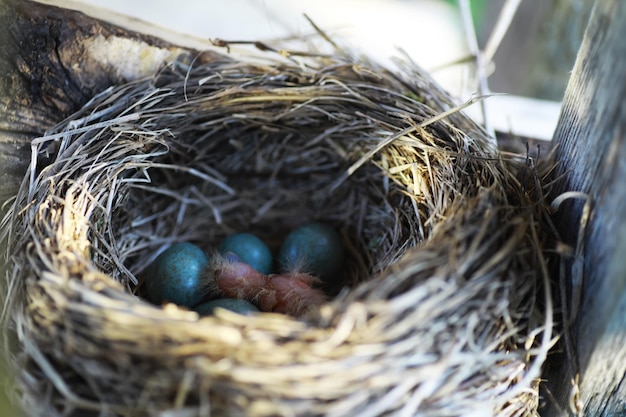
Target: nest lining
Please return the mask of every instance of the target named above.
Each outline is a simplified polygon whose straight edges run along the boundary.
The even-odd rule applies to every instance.
[[[421,70],[406,67],[401,75],[343,57],[312,59],[300,65],[278,60],[250,63],[223,57],[197,65],[174,62],[152,78],[109,89],[93,99],[81,111],[33,143],[39,160],[27,177],[3,228],[12,262],[7,272],[7,310],[26,354],[13,357],[19,367],[23,401],[34,414],[63,415],[73,412],[100,415],[281,415],[394,415],[457,416],[479,413],[507,416],[536,415],[538,367],[546,353],[550,327],[536,298],[545,286],[540,179],[523,163],[501,158],[492,139],[459,112],[433,123],[427,122],[451,107],[451,100]],[[193,241],[209,252],[227,233],[252,230],[275,247],[292,227],[313,220],[327,221],[340,231],[349,255],[343,278],[332,290],[335,300],[301,320],[275,314],[244,317],[226,312],[199,321],[197,314],[169,305],[159,308],[140,299],[142,272],[163,248],[176,241]],[[396,139],[375,153],[381,142],[395,135]]]

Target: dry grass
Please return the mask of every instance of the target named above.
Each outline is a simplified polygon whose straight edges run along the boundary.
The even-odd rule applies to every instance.
[[[95,98],[78,113],[33,143],[33,165],[3,225],[3,238],[9,245],[4,318],[16,332],[19,348],[13,350],[13,365],[18,368],[22,401],[32,415],[158,416],[416,416],[536,416],[540,370],[551,338],[552,315],[544,248],[546,240],[541,172],[525,157],[502,159],[493,140],[459,111],[437,118],[451,108],[450,99],[425,73],[406,64],[399,74],[342,56],[281,59],[269,52],[250,62],[227,57],[193,65],[174,62],[153,78],[109,89]],[[236,231],[252,231],[266,238],[274,248],[293,226],[312,220],[324,220],[339,229],[349,254],[345,274],[334,290],[334,300],[302,320],[267,312],[251,318],[226,312],[205,319],[174,305],[154,306],[140,298],[142,272],[158,253],[174,241],[193,241],[209,252],[223,236]]]

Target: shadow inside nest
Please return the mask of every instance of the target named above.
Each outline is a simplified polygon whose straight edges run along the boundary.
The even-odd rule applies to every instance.
[[[112,120],[134,114],[138,120],[93,133],[103,146],[98,163],[134,148],[139,154],[124,159],[124,202],[116,202],[117,212],[105,213],[117,243],[114,265],[125,265],[116,278],[130,286],[164,246],[175,240],[193,241],[209,252],[230,232],[250,231],[265,239],[274,251],[289,230],[308,221],[325,221],[340,231],[348,256],[343,275],[327,289],[331,294],[381,273],[407,250],[428,238],[437,216],[459,193],[459,171],[475,170],[470,157],[489,155],[488,140],[481,136],[475,140],[446,122],[436,122],[422,129],[418,124],[436,115],[424,102],[435,103],[443,97],[419,97],[415,87],[387,73],[374,75],[355,66],[337,65],[303,75],[297,67],[272,68],[217,62],[207,67],[187,68],[174,66],[163,71],[156,79],[132,85],[101,100],[94,108],[115,111],[105,116]],[[416,128],[382,150],[348,176],[347,170],[388,136],[408,127]],[[113,270],[107,256],[93,258],[105,270]],[[125,108],[121,109],[112,101],[125,98]],[[475,126],[466,122],[477,134],[485,135]]]

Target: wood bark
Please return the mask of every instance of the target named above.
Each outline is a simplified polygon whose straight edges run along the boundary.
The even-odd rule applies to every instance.
[[[30,141],[77,110],[97,93],[110,86],[151,74],[167,62],[196,52],[172,45],[158,38],[129,31],[70,10],[23,0],[0,0],[0,205],[14,195],[26,171],[30,158]]]
[[[581,254],[570,259],[566,268],[570,311],[577,311],[577,317],[571,328],[573,356],[567,355],[567,346],[563,344],[563,356],[551,358],[546,375],[548,386],[556,402],[549,401],[544,416],[564,416],[579,413],[585,416],[626,417],[626,104],[626,3],[622,0],[598,0],[595,4],[566,92],[559,122],[554,138],[559,165],[554,178],[560,178],[557,192],[578,191],[590,196],[591,213],[583,231],[580,227],[584,214],[585,199],[574,199],[563,204],[558,213],[558,227],[565,242],[575,249],[580,231],[584,250]],[[572,383],[578,375],[580,385],[576,388]],[[579,304],[577,294],[581,294]]]

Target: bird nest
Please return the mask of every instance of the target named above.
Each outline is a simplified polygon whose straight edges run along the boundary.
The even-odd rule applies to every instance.
[[[151,78],[112,87],[92,99],[76,114],[33,142],[32,166],[2,226],[7,249],[5,317],[16,336],[10,359],[18,374],[18,393],[29,414],[52,416],[214,416],[467,416],[471,415],[530,416],[537,414],[539,376],[551,336],[552,319],[544,247],[546,239],[542,174],[529,157],[502,157],[492,137],[451,105],[452,101],[424,72],[407,64],[394,72],[344,56],[286,59],[267,51],[252,59],[235,59],[228,55],[192,62],[173,62]],[[228,234],[241,231],[257,233],[274,249],[289,230],[310,220],[328,223],[340,233],[347,254],[343,275],[329,291],[330,301],[298,318],[272,312],[246,316],[224,310],[206,318],[174,304],[154,305],[142,298],[143,272],[158,254],[174,242],[189,241],[209,252]]]

